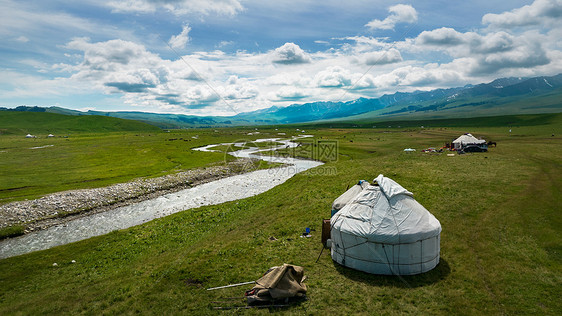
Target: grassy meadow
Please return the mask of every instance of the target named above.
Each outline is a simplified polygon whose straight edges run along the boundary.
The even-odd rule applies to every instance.
[[[154,177],[189,169],[199,168],[233,158],[223,153],[207,153],[190,150],[193,148],[215,143],[230,142],[248,138],[246,134],[256,129],[236,129],[178,130],[167,132],[147,124],[108,117],[84,116],[70,116],[47,113],[17,112],[0,112],[0,146],[0,204],[19,200],[37,198],[45,194],[67,190],[99,187],[143,177]],[[24,138],[28,133],[32,133],[37,138]],[[55,137],[46,137],[52,133]],[[20,128],[11,127],[18,124]]]
[[[562,309],[562,221],[560,213],[562,178],[562,115],[552,115],[528,124],[509,124],[501,120],[471,127],[449,121],[427,124],[418,122],[391,128],[331,128],[306,126],[306,131],[316,136],[307,142],[328,140],[337,142],[337,160],[295,176],[282,185],[255,197],[185,211],[138,226],[75,243],[0,261],[0,314],[216,314],[212,307],[233,305],[213,302],[241,296],[250,286],[211,291],[206,288],[258,279],[269,267],[289,263],[303,266],[308,277],[308,300],[286,309],[232,310],[224,313],[271,313],[348,315],[353,314],[559,314]],[[227,129],[170,132],[84,134],[54,140],[44,139],[27,140],[21,137],[0,135],[2,155],[14,157],[9,160],[2,159],[2,171],[3,202],[79,186],[102,185],[141,176],[154,176],[179,169],[203,166],[223,159],[223,154],[190,152],[190,147],[258,136],[245,136],[249,130]],[[332,261],[326,249],[319,259],[321,220],[329,217],[332,201],[359,179],[371,180],[381,173],[395,180],[414,194],[415,198],[439,219],[442,226],[440,263],[434,270],[420,275],[404,277],[370,275],[343,267]],[[439,147],[466,132],[498,142],[489,152],[450,156],[445,154],[421,153],[422,148]],[[27,165],[36,165],[40,188],[28,189],[34,182],[17,163],[25,160]],[[52,151],[52,156],[37,155],[29,148],[31,142],[54,146],[38,150]],[[259,138],[275,135],[278,131],[260,129]],[[312,238],[298,238],[307,226],[312,228]],[[190,142],[165,140],[171,138],[189,138]],[[409,147],[418,149],[412,153],[402,152]]]

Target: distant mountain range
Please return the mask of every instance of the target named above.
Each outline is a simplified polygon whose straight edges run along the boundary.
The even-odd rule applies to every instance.
[[[182,115],[178,114],[160,114],[140,112],[109,112],[93,111],[83,112],[57,107],[44,108],[40,107],[21,106],[14,109],[0,108],[0,110],[46,112],[70,115],[100,115],[135,120],[155,125],[161,128],[218,127],[253,125],[268,125],[296,123],[342,121],[379,121],[393,119],[468,117],[500,115],[562,112],[562,74],[550,77],[518,78],[501,78],[488,83],[454,88],[412,92],[408,93],[400,92],[375,98],[362,98],[345,102],[316,102],[291,105],[287,107],[272,106],[268,108],[227,117]]]

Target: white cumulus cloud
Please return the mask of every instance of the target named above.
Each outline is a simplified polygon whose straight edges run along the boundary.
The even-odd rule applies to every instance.
[[[499,14],[487,14],[483,16],[482,21],[483,24],[487,24],[493,27],[508,28],[523,26],[537,25],[552,22],[561,23],[562,17],[562,0],[536,0],[530,5],[526,5],[508,12],[504,12]]]
[[[274,63],[281,64],[297,64],[310,63],[311,59],[309,55],[296,44],[289,42],[278,48],[273,51],[272,55]]]
[[[363,62],[367,65],[382,65],[400,62],[403,60],[401,55],[399,51],[394,48],[384,51],[379,51],[366,53],[362,56],[363,58]]]
[[[416,39],[416,43],[423,45],[446,46],[455,46],[466,42],[465,35],[451,28],[442,27],[444,28],[441,28],[429,31],[423,31]]]
[[[334,66],[322,71],[318,72],[315,77],[314,81],[318,87],[328,88],[350,86],[352,83],[352,77],[351,72],[339,66]]]
[[[390,29],[394,29],[395,25],[399,23],[412,23],[416,22],[418,18],[416,9],[409,5],[402,4],[399,4],[389,7],[388,11],[390,14],[383,20],[374,19],[365,25],[366,26],[373,30],[378,29],[383,29],[387,30]]]
[[[168,42],[171,47],[176,49],[180,49],[185,48],[185,46],[188,42],[190,40],[189,35],[189,31],[190,33],[191,29],[188,25],[184,25],[180,34],[172,36]]]
[[[218,92],[224,99],[231,100],[236,100],[255,99],[259,94],[259,88],[246,79],[242,79],[232,74],[228,79],[225,86],[220,88]]]
[[[281,88],[275,93],[275,97],[280,100],[286,100],[291,101],[303,99],[309,95],[307,92],[300,88],[289,86],[285,86]]]
[[[209,105],[214,102],[218,101],[221,97],[214,91],[209,87],[205,85],[198,85],[189,89],[182,95],[188,103],[195,108],[200,107],[205,107]]]

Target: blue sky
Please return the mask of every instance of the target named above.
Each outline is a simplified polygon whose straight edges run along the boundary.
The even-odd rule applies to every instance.
[[[343,101],[364,97],[375,97],[398,91],[426,90],[474,84],[508,76],[524,77],[562,73],[562,0],[508,1],[368,1],[358,0],[338,1],[180,0],[62,1],[0,0],[0,106],[13,107],[21,105],[58,106],[79,110],[134,111],[204,115],[228,115],[269,107],[317,101]]]

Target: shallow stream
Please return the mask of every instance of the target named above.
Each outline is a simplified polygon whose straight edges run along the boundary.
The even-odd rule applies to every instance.
[[[297,143],[293,142],[296,138],[289,140],[276,139],[259,139],[255,141],[246,143],[242,142],[212,145],[192,149],[202,151],[212,151],[214,146],[226,145],[245,148],[231,153],[233,156],[245,158],[258,158],[266,161],[284,163],[282,167],[270,169],[258,170],[217,180],[153,199],[103,212],[82,217],[66,223],[53,226],[47,229],[0,241],[0,259],[6,258],[53,247],[105,234],[109,232],[134,226],[181,211],[206,205],[213,205],[257,195],[283,183],[297,173],[322,165],[319,161],[285,158],[273,155],[261,156],[259,152],[275,150],[276,149],[297,147]],[[253,147],[251,143],[263,143],[276,142],[276,146],[263,148]],[[299,137],[309,137],[309,135],[303,135]]]

